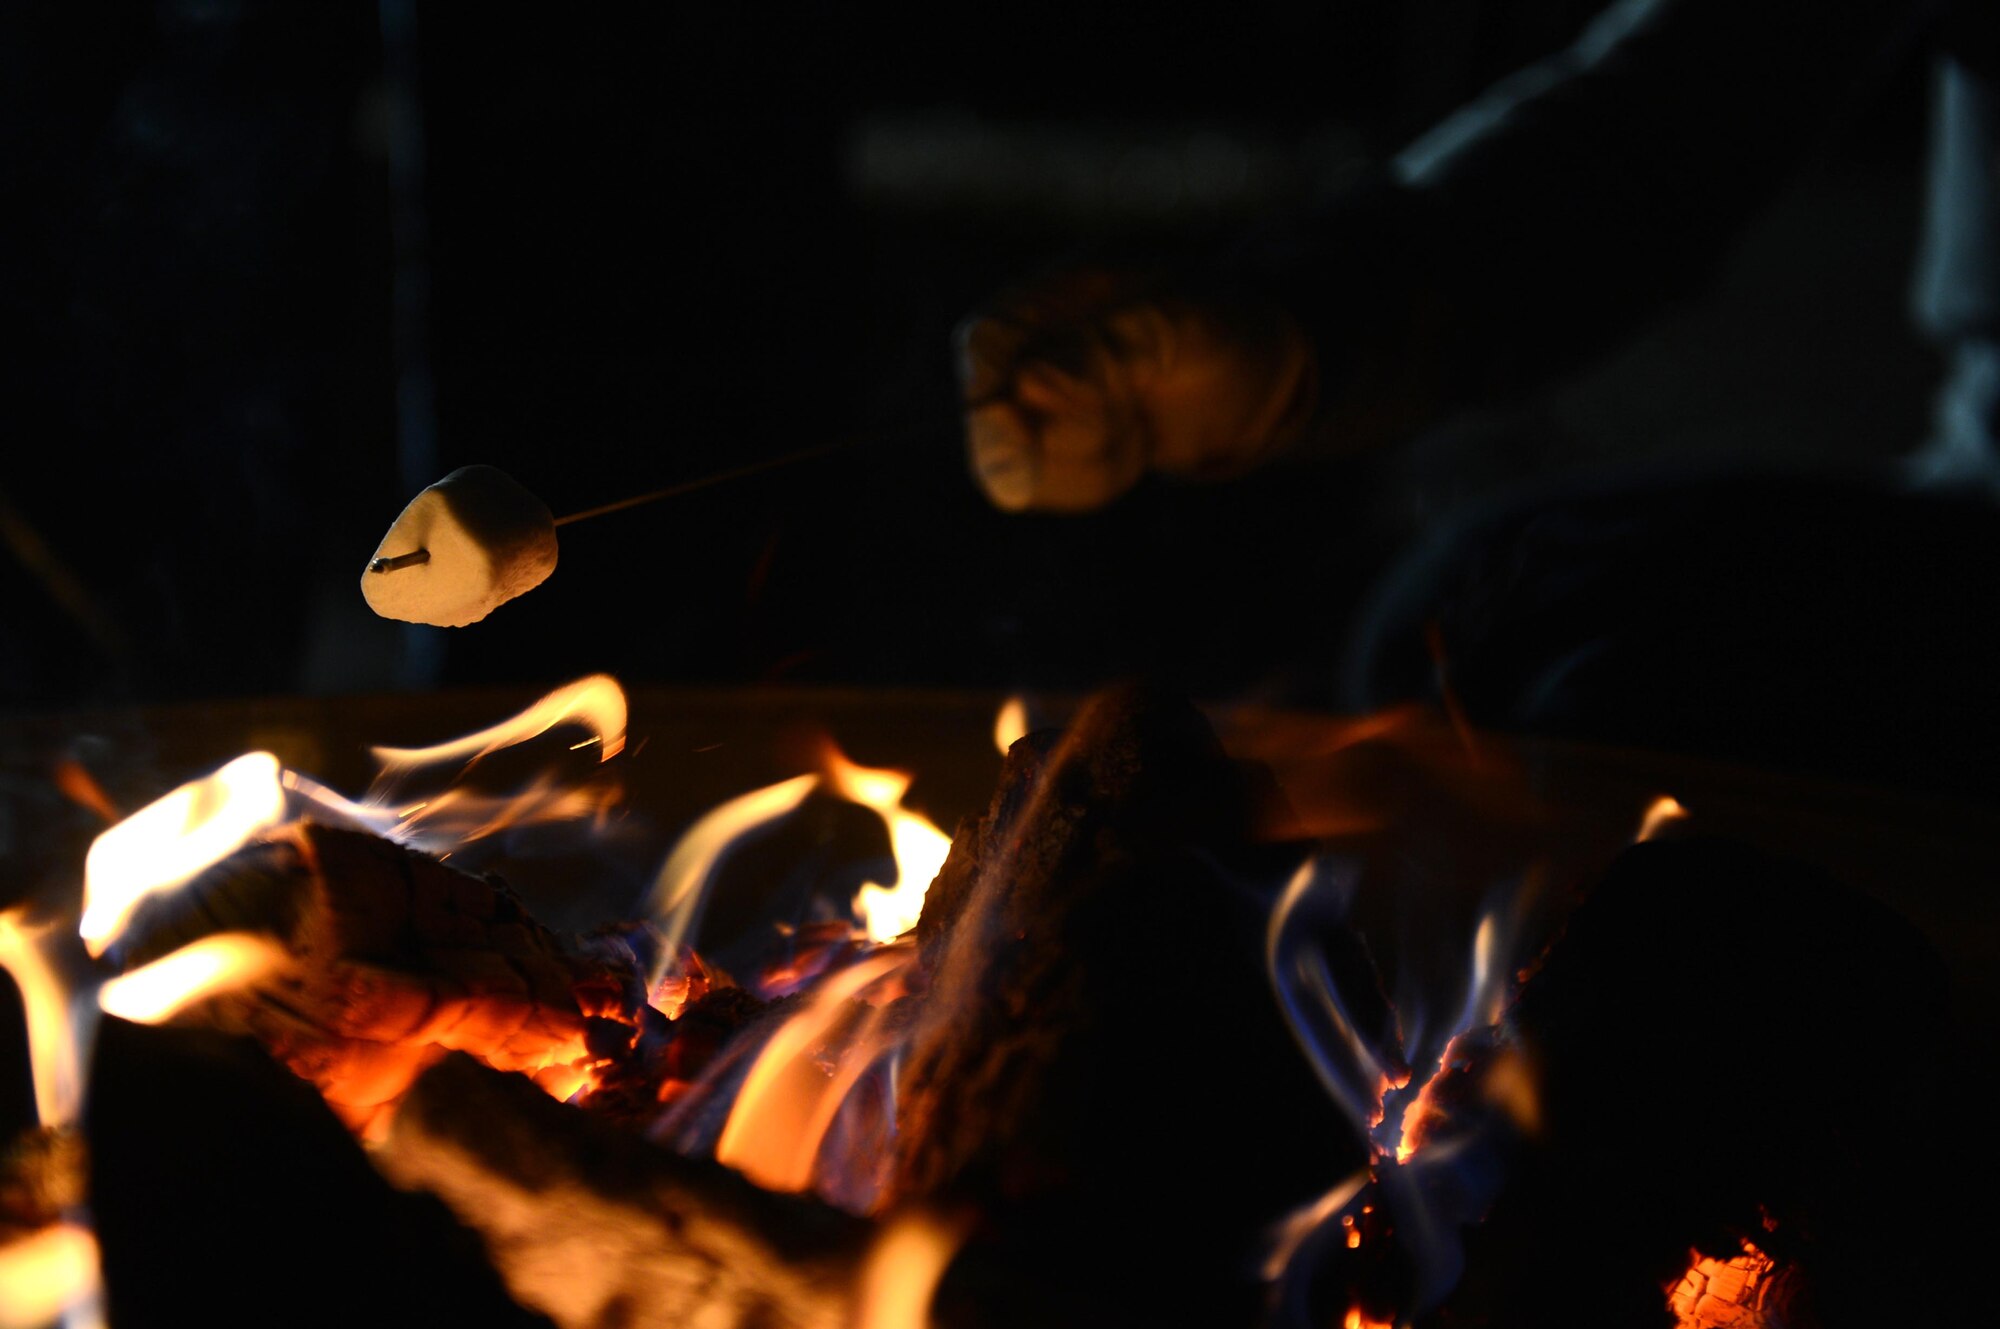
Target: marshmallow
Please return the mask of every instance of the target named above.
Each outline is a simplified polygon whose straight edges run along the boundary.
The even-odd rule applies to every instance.
[[[554,569],[558,557],[555,524],[549,508],[505,473],[490,466],[476,465],[459,468],[417,495],[396,519],[369,562],[426,551],[428,559],[381,572],[364,570],[361,581],[364,598],[377,615],[402,621],[452,627],[476,623],[500,605],[538,586]]]

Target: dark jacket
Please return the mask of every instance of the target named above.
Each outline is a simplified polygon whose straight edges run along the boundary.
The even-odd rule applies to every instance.
[[[2000,163],[1993,83],[2000,61],[2000,5],[1981,0],[1618,0],[1568,48],[1498,83],[1359,184],[1343,188],[1318,211],[1262,231],[1238,255],[1246,270],[1305,323],[1320,348],[1324,380],[1322,426],[1338,445],[1373,441],[1372,430],[1403,430],[1447,409],[1529,388],[1590,355],[1711,274],[1735,236],[1805,160],[1859,116],[1905,59],[1936,59],[1939,90],[1933,189],[1913,308],[1924,332],[1945,343],[1992,337],[2000,319]]]

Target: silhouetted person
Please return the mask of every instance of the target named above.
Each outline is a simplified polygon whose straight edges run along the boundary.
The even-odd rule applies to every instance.
[[[1912,308],[1948,361],[1932,434],[1893,483],[1794,477],[1691,477],[1643,487],[1553,490],[1464,519],[1417,550],[1375,593],[1347,666],[1347,701],[1364,706],[1450,682],[1485,723],[1703,751],[1946,787],[1985,786],[2000,731],[1986,693],[2000,662],[1982,629],[2000,600],[2000,543],[1991,502],[2000,474],[2000,5],[1879,0],[1623,0],[1605,10],[1569,48],[1506,79],[1309,215],[1240,237],[1212,263],[1160,270],[1076,269],[1024,285],[965,323],[960,344],[972,471],[991,501],[1007,511],[1087,511],[1111,502],[1149,473],[1194,480],[1372,448],[1413,435],[1461,408],[1518,395],[1603,349],[1709,276],[1733,239],[1816,145],[1849,123],[1904,59],[1936,60],[1931,182]]]

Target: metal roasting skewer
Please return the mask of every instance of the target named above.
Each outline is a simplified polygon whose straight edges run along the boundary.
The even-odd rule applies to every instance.
[[[374,573],[384,573],[427,563],[430,558],[429,550],[421,548],[407,553],[391,557],[374,558],[367,566],[367,571]]]
[[[673,497],[802,462],[879,443],[879,438],[863,437],[817,445],[682,482],[555,518],[553,525],[558,527]],[[372,560],[365,569],[371,573],[387,573],[428,562],[430,555],[427,549],[418,549],[406,554]],[[969,412],[1005,399],[1004,392],[965,402],[960,409]]]

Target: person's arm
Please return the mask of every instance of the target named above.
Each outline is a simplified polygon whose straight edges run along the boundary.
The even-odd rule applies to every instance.
[[[1117,497],[1148,471],[1191,477],[1225,476],[1279,455],[1358,450],[1399,439],[1456,407],[1530,388],[1607,346],[1667,300],[1693,289],[1800,159],[1865,99],[1941,7],[1933,0],[1619,0],[1568,48],[1500,82],[1367,178],[1340,188],[1323,206],[1245,236],[1217,273],[1191,289],[1092,272],[1031,285],[968,320],[959,341],[974,475],[1003,508],[1088,509]]]

